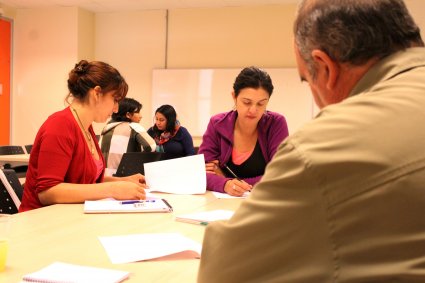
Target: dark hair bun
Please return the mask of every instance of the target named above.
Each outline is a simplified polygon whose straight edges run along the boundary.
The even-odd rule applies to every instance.
[[[83,75],[87,73],[87,70],[89,65],[88,61],[84,60],[81,60],[80,62],[76,64],[74,68],[74,72],[79,75]]]

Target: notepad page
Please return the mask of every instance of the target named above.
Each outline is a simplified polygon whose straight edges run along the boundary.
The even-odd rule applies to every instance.
[[[199,258],[201,253],[201,245],[193,240],[178,233],[150,233],[145,234],[136,234],[113,236],[108,236],[98,237],[112,263],[117,264],[133,262],[153,259],[179,253],[186,251],[194,251],[197,259]]]
[[[23,276],[23,282],[64,283],[91,283],[95,282],[110,283],[118,283],[129,277],[129,272],[117,270],[85,266],[71,264],[60,262],[55,262],[40,270]]]

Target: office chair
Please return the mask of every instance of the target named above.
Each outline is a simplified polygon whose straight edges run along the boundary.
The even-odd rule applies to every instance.
[[[10,169],[1,169],[0,172],[0,213],[9,214],[13,214],[17,213],[20,205],[23,193],[23,189],[16,174],[14,170]]]
[[[31,151],[33,145],[31,144],[27,145],[25,145],[25,146],[26,151],[29,155]]]
[[[8,155],[25,154],[25,152],[22,146],[6,145],[8,146],[0,146],[0,155]],[[3,168],[8,169],[13,169],[18,175],[18,177],[25,177],[29,166],[25,165],[11,166],[11,164],[7,163],[3,165]],[[26,147],[27,151],[28,151],[27,145]]]
[[[4,146],[0,146],[0,155],[12,155],[21,154],[25,154],[25,152],[22,146],[6,145]]]

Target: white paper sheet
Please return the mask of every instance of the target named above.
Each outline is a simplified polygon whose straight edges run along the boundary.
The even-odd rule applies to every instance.
[[[55,262],[37,271],[26,275],[25,275],[22,282],[67,282],[90,283],[94,282],[113,283],[120,282],[129,277],[129,272],[111,269],[100,268],[88,266],[84,266],[59,262]]]
[[[209,211],[204,211],[193,213],[180,215],[176,216],[176,221],[177,221],[196,224],[206,225],[212,222],[220,220],[226,220],[230,219],[233,215],[235,211],[227,210],[213,210]]]
[[[134,262],[138,261],[154,259],[166,256],[185,252],[186,251],[192,251],[195,253],[185,253],[192,258],[199,258],[201,253],[201,244],[198,243],[178,233],[155,233],[151,234],[136,234],[117,236],[98,237],[106,251],[112,263],[116,264]],[[180,259],[178,258],[170,258],[173,259]]]
[[[150,192],[156,191],[177,194],[204,194],[206,191],[206,176],[204,154],[198,154],[196,155],[190,156],[154,162],[144,164],[145,179]]]
[[[245,192],[242,196],[238,197],[239,196],[233,196],[226,193],[214,192],[212,192],[215,197],[219,199],[223,199],[240,198],[247,198],[249,196],[250,192]]]

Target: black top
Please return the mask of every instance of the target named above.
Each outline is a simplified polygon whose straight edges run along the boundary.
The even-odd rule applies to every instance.
[[[258,140],[255,147],[253,152],[249,158],[240,165],[235,165],[231,158],[227,164],[227,166],[240,178],[250,178],[259,176],[264,175],[265,169],[267,164],[262,154],[260,146]],[[229,172],[225,172],[227,177],[234,178],[234,176]]]

